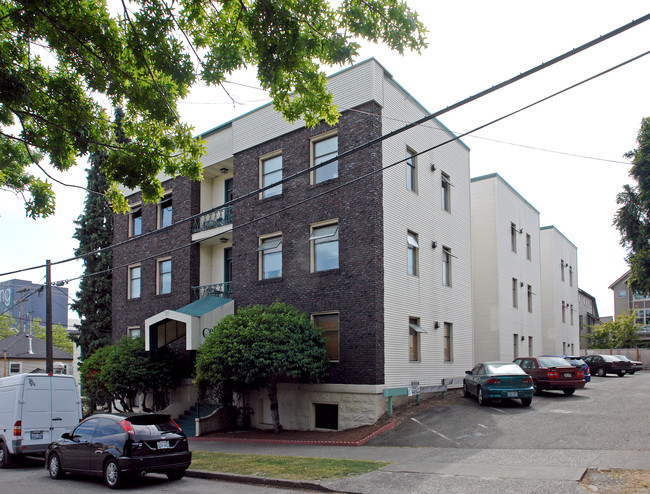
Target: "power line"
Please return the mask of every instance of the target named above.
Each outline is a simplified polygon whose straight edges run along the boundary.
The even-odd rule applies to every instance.
[[[210,211],[220,210],[302,176],[315,170],[365,149],[429,121],[445,113],[469,103],[562,61],[636,26],[650,19],[650,13],[642,17],[588,42],[548,61],[538,65],[507,80],[431,114],[340,154],[335,157],[313,166],[309,167],[272,184],[262,187],[226,202]],[[516,111],[483,125],[452,139],[446,142],[451,142],[506,118],[580,85],[649,54],[645,53],[604,71],[583,81]],[[158,232],[160,230],[154,230],[102,249],[98,249],[78,256],[51,263],[51,266],[82,259],[87,256],[98,254],[106,250],[115,248],[137,239],[141,239]],[[40,265],[0,274],[0,277],[41,268],[47,265]],[[204,211],[180,220],[172,226],[176,226],[201,216],[209,211]],[[402,160],[389,166],[393,166],[406,160]]]

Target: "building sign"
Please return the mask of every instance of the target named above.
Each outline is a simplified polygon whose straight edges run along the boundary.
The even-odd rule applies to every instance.
[[[408,396],[416,396],[420,394],[420,386],[419,381],[411,381],[411,383],[409,387],[408,388]]]
[[[13,297],[13,287],[4,285],[6,286],[0,286],[0,309],[3,312],[11,308]]]

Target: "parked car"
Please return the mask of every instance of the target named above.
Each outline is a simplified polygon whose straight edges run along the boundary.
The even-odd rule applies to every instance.
[[[46,453],[46,464],[50,477],[57,479],[63,477],[66,472],[96,475],[102,475],[107,486],[111,488],[118,488],[125,480],[125,476],[152,472],[163,473],[171,480],[181,479],[191,462],[191,453],[188,448],[188,440],[180,428],[167,414],[97,414],[85,419],[69,433],[64,433],[60,439],[50,444]]]
[[[60,438],[62,434],[79,424],[81,417],[81,399],[79,389],[73,376],[67,375],[52,375],[36,373],[23,373],[6,377],[0,378],[0,468],[4,468],[25,455],[43,455],[52,441]]]
[[[543,357],[558,357],[563,358],[568,361],[572,365],[582,368],[584,375],[585,382],[587,383],[591,381],[591,374],[588,365],[584,362],[580,356],[558,355],[543,355]]]
[[[591,355],[583,356],[583,360],[589,365],[591,373],[601,377],[605,376],[607,374],[616,374],[620,377],[624,376],[628,370],[632,370],[632,366],[630,362],[624,361],[612,355],[606,355],[595,354]]]
[[[614,355],[623,361],[627,361],[631,363],[632,367],[632,369],[625,371],[629,374],[634,374],[636,371],[643,370],[644,366],[642,362],[638,361],[634,361],[628,358],[627,356],[623,355]]]
[[[535,394],[539,394],[542,390],[562,390],[565,395],[573,395],[576,389],[580,389],[585,386],[584,371],[579,367],[573,365],[563,358],[559,357],[529,357],[516,359],[514,363],[518,365],[528,374],[532,377]]]
[[[533,391],[533,383],[531,378],[519,367],[510,362],[486,362],[477,364],[472,370],[466,371],[463,384],[463,389],[465,397],[476,396],[480,406],[486,405],[490,400],[499,399],[520,399],[523,406],[528,406],[532,403]]]

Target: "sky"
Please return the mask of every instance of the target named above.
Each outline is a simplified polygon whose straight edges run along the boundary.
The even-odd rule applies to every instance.
[[[462,139],[470,148],[470,173],[474,177],[496,172],[540,212],[541,226],[554,225],[578,248],[578,287],[596,297],[600,316],[613,315],[613,293],[607,287],[626,272],[625,251],[612,221],[617,210],[616,197],[625,183],[631,183],[629,161],[622,156],[636,147],[636,138],[642,118],[650,115],[650,55]],[[411,0],[406,2],[417,11],[428,30],[428,48],[420,54],[407,52],[402,56],[376,44],[363,44],[357,62],[374,56],[415,99],[432,113],[482,91],[639,18],[650,12],[648,1],[628,0],[621,2],[586,0],[531,2],[503,0],[499,2]],[[451,131],[460,134],[530,104],[617,65],[649,49],[650,20],[595,47],[481,99],[439,117]],[[86,192],[56,184],[57,207],[55,216],[34,221],[25,217],[22,198],[0,190],[0,274],[73,257],[75,220],[82,212]],[[196,87],[180,107],[181,117],[200,134],[268,102],[267,94],[256,87],[255,71],[232,74],[226,87],[233,100],[220,88]],[[83,264],[77,261],[52,266],[52,281],[77,279],[83,272]],[[87,161],[82,159],[76,169],[63,174],[49,171],[56,178],[68,184],[85,185]],[[16,278],[42,283],[45,278],[45,268],[0,277],[0,281]],[[78,280],[67,283],[71,298],[78,289]],[[328,75],[343,67],[324,67]]]

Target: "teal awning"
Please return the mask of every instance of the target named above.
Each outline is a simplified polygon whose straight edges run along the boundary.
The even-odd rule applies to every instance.
[[[196,317],[200,317],[207,313],[232,301],[232,299],[214,296],[211,295],[200,299],[176,310],[177,312]]]

